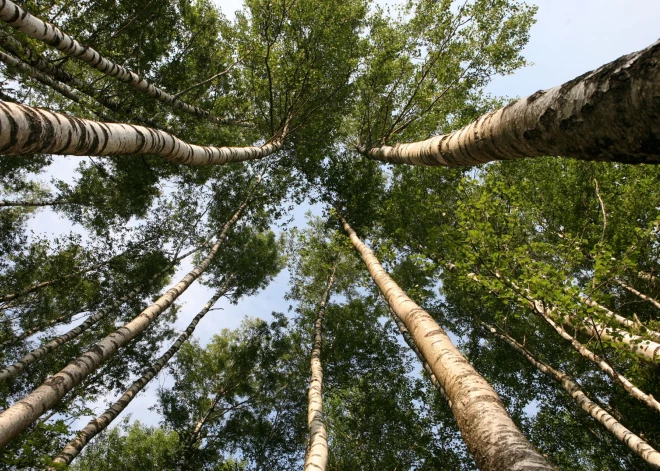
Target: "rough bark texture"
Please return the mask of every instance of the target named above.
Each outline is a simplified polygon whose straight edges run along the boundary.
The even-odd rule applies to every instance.
[[[0,33],[0,46],[15,56],[25,60],[30,65],[35,69],[75,89],[91,98],[109,110],[115,112],[119,112],[126,116],[129,116],[132,121],[162,130],[168,131],[165,127],[160,125],[156,122],[141,115],[137,114],[128,106],[123,105],[99,92],[92,86],[83,82],[47,60],[16,39],[6,34]],[[98,115],[100,115],[93,110]]]
[[[335,278],[336,264],[329,277],[317,311],[314,340],[311,356],[311,376],[308,394],[308,427],[309,433],[307,451],[305,459],[304,470],[309,471],[315,470],[325,471],[328,459],[328,438],[323,416],[323,405],[322,394],[323,372],[321,361],[322,335],[322,324],[325,313],[326,307]]]
[[[492,334],[508,343],[513,348],[519,352],[531,363],[547,376],[561,384],[562,388],[567,391],[578,405],[602,425],[619,440],[628,446],[630,450],[639,456],[655,469],[660,469],[660,454],[646,442],[626,428],[608,413],[588,398],[577,383],[569,376],[536,359],[521,345],[508,335],[498,332],[495,328],[485,325]]]
[[[660,41],[641,51],[624,56],[594,71],[585,74],[560,86],[539,92],[481,117],[471,124],[452,133],[433,137],[424,141],[358,150],[369,158],[390,163],[429,166],[472,166],[492,161],[552,155],[588,160],[613,161],[628,163],[660,163],[660,45]]]
[[[644,301],[647,301],[654,305],[656,308],[660,309],[660,302],[651,297],[644,294],[637,290],[633,287],[620,280],[616,280],[618,284],[630,292],[634,294]]]
[[[12,27],[35,39],[39,40],[59,50],[70,57],[81,60],[100,72],[112,77],[157,100],[197,116],[205,118],[219,124],[232,124],[232,121],[215,117],[208,112],[198,107],[185,103],[174,96],[148,82],[147,80],[135,73],[105,58],[92,48],[84,46],[54,26],[33,16],[24,9],[9,0],[0,0],[0,18]]]
[[[131,321],[103,339],[58,373],[48,379],[40,386],[22,400],[0,413],[0,448],[35,421],[44,413],[60,401],[64,395],[77,385],[120,349],[149,327],[207,268],[219,250],[229,231],[247,205],[252,193],[251,190],[246,199],[230,219],[225,224],[215,243],[205,258],[190,272],[173,287]]]
[[[200,312],[196,315],[183,333],[179,336],[174,344],[137,380],[131,386],[115,403],[100,416],[92,420],[78,434],[73,440],[69,442],[53,460],[54,463],[70,464],[79,454],[89,441],[108,426],[130,403],[143,388],[164,368],[167,363],[193,333],[197,325],[212,307],[226,292],[227,288],[226,283],[206,304]]]
[[[463,437],[481,471],[548,470],[554,469],[522,435],[505,410],[497,394],[484,378],[480,376],[452,343],[448,336],[429,314],[411,300],[387,274],[373,253],[359,238],[344,218],[339,217],[355,248],[360,254],[377,286],[386,298],[388,303],[407,328],[426,362],[430,365],[433,372],[451,402],[451,407]]]
[[[40,153],[68,155],[102,156],[136,154],[149,154],[158,155],[173,163],[198,166],[215,165],[259,159],[265,157],[282,148],[282,140],[276,140],[261,146],[239,147],[210,147],[191,145],[164,131],[129,124],[103,123],[73,117],[13,103],[0,102],[0,154],[13,155]]]
[[[660,412],[660,403],[651,395],[644,393],[625,377],[614,370],[612,366],[575,339],[559,325],[552,320],[546,313],[547,309],[538,301],[532,304],[534,310],[545,319],[547,323],[553,327],[565,340],[569,341],[575,350],[598,366],[604,372],[614,380],[614,382],[620,384],[631,396],[647,405],[647,406]]]

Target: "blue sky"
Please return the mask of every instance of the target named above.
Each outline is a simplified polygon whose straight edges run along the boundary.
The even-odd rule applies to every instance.
[[[523,54],[534,64],[509,76],[495,78],[487,90],[494,95],[520,97],[529,95],[540,89],[553,87],[628,53],[644,48],[660,38],[660,0],[540,0],[535,2],[538,6],[537,22],[531,30],[531,39]],[[213,334],[224,328],[235,328],[245,316],[268,318],[272,311],[286,312],[288,305],[283,299],[288,284],[288,274],[284,271],[268,288],[258,295],[241,301],[236,307],[222,301],[215,306],[225,310],[210,312],[197,328],[196,335],[204,344]],[[183,304],[177,325],[182,330],[213,293],[199,284],[194,284],[178,301]],[[145,423],[157,425],[159,417],[148,409],[155,401],[156,384],[167,381],[164,375],[153,382],[150,387],[133,401],[126,412]],[[36,232],[60,233],[68,231],[72,226],[47,209],[39,212],[29,225]],[[52,176],[69,179],[80,158],[73,157],[56,157],[52,170]],[[241,7],[241,2],[214,0],[228,16]],[[304,213],[309,207],[296,208],[295,223],[304,224]],[[188,263],[183,265],[173,280],[177,280],[193,267]],[[101,413],[106,404],[98,404],[97,412]]]

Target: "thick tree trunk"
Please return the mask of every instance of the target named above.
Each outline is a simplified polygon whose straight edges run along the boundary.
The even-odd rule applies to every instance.
[[[226,283],[206,304],[200,312],[196,315],[183,333],[179,336],[174,344],[137,380],[131,386],[115,403],[100,416],[90,421],[86,427],[80,431],[76,437],[64,447],[60,453],[54,458],[53,463],[69,464],[75,459],[90,440],[107,427],[130,403],[134,398],[165,366],[172,356],[176,354],[185,341],[191,336],[197,325],[212,307],[228,290]]]
[[[323,403],[322,394],[323,372],[321,361],[322,335],[322,324],[326,308],[335,279],[336,265],[332,269],[318,307],[315,328],[314,342],[311,354],[311,376],[308,394],[308,415],[307,419],[309,434],[304,467],[305,471],[317,470],[322,471],[326,470],[328,458],[328,438],[323,416]]]
[[[480,376],[452,343],[449,337],[429,314],[411,300],[387,274],[371,250],[361,241],[345,219],[340,216],[343,226],[355,248],[360,254],[376,284],[387,300],[390,306],[405,325],[451,402],[451,407],[463,437],[481,471],[546,470],[554,469],[522,435],[505,410],[497,394],[484,378]]]
[[[611,365],[602,359],[574,338],[559,325],[553,321],[547,313],[548,309],[543,306],[543,304],[538,302],[530,303],[531,307],[552,327],[566,340],[570,342],[573,348],[596,365],[604,372],[613,379],[615,383],[620,384],[631,396],[647,405],[647,406],[660,412],[660,403],[651,395],[644,393],[625,377],[614,370]]]
[[[657,308],[660,309],[660,302],[653,298],[642,293],[631,286],[622,281],[617,279],[616,282],[621,286],[641,299],[650,303]]]
[[[519,352],[531,363],[547,376],[556,381],[563,387],[580,407],[600,423],[621,442],[628,446],[630,450],[639,456],[655,469],[660,469],[660,454],[646,442],[626,428],[613,417],[599,406],[588,398],[577,383],[569,376],[534,358],[530,352],[508,335],[498,332],[495,328],[485,325],[492,334],[508,343],[513,348]]]
[[[555,88],[539,92],[479,118],[471,124],[452,133],[433,137],[424,141],[358,150],[369,158],[390,163],[429,166],[472,166],[492,161],[545,156],[562,156],[586,160],[613,161],[628,163],[660,163],[660,41],[641,51],[630,54]]]
[[[234,214],[225,224],[215,243],[205,258],[190,272],[173,287],[131,321],[103,339],[58,373],[48,379],[25,398],[4,411],[0,415],[0,447],[3,446],[61,400],[64,395],[83,380],[120,349],[148,328],[206,269],[217,254],[229,231],[239,218],[252,195],[253,186],[247,197]]]
[[[83,61],[103,74],[113,77],[122,82],[147,95],[173,107],[206,119],[218,124],[233,124],[232,120],[221,119],[213,116],[207,111],[184,102],[172,95],[148,82],[147,80],[135,73],[103,57],[92,48],[83,46],[78,42],[54,26],[33,16],[24,9],[9,0],[0,0],[0,18],[12,27],[35,39],[43,42],[59,50],[68,56]]]
[[[111,111],[116,112],[120,112],[125,115],[129,116],[132,121],[162,130],[168,130],[151,119],[146,118],[133,112],[130,107],[121,104],[107,97],[100,93],[92,86],[83,82],[60,68],[33,51],[27,46],[9,35],[0,33],[0,46],[17,57],[22,58],[35,69],[73,88],[86,95]],[[113,121],[113,119],[101,118],[106,120]],[[102,116],[97,113],[93,110],[97,115]]]
[[[67,155],[102,156],[136,154],[147,154],[158,155],[173,163],[198,166],[215,165],[260,159],[282,149],[282,140],[278,139],[261,146],[239,147],[208,147],[189,144],[164,131],[127,124],[103,123],[72,117],[62,114],[12,103],[0,102],[0,154],[13,155],[41,153]]]
[[[422,364],[424,369],[429,376],[431,382],[438,392],[440,392],[447,401],[451,408],[451,402],[436,377],[428,363],[427,363],[405,325],[395,312],[388,305],[388,309],[390,316],[396,324],[404,340],[414,353]]]

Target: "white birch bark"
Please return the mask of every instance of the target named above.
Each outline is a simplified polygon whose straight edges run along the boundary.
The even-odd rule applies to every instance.
[[[631,396],[647,405],[649,407],[660,412],[660,403],[651,395],[645,393],[624,376],[614,370],[610,364],[602,359],[581,343],[567,332],[559,325],[552,320],[550,316],[551,312],[538,301],[529,304],[533,309],[552,327],[566,340],[570,342],[573,348],[583,356],[591,361],[618,384],[622,386]]]
[[[199,313],[195,316],[186,329],[177,339],[175,343],[137,380],[127,390],[114,404],[101,415],[88,423],[58,454],[53,460],[54,463],[69,464],[76,458],[93,437],[109,426],[115,418],[119,416],[136,396],[165,366],[172,357],[176,354],[183,344],[193,333],[197,325],[213,306],[227,291],[227,282],[223,287],[210,299]]]
[[[653,273],[643,272],[645,271],[639,271],[637,275],[639,278],[652,283],[657,283],[658,279],[657,275]]]
[[[359,152],[372,159],[390,163],[429,166],[472,166],[492,161],[545,156],[561,156],[587,160],[614,161],[628,163],[660,163],[660,69],[657,65],[660,60],[660,41],[640,51],[627,55],[562,85],[545,91],[539,91],[529,97],[487,114],[462,129],[422,141],[370,148],[358,148]]]
[[[547,376],[561,384],[562,388],[567,392],[581,408],[596,420],[621,442],[655,469],[660,469],[660,453],[639,437],[625,427],[607,412],[588,398],[577,383],[568,375],[536,359],[521,345],[508,335],[500,333],[494,328],[490,326],[486,326],[492,334],[508,343],[513,348],[519,352],[531,363]]]
[[[13,155],[41,153],[65,155],[102,156],[136,154],[147,154],[158,155],[173,163],[197,166],[215,165],[261,159],[281,149],[283,144],[281,137],[261,146],[235,147],[209,147],[189,144],[166,132],[160,130],[133,125],[117,123],[103,123],[82,119],[14,103],[0,102],[0,154]]]
[[[0,51],[0,61],[7,65],[16,69],[28,76],[49,87],[70,100],[83,106],[85,105],[79,96],[50,77],[44,74],[16,58]],[[93,110],[94,113],[102,119],[106,120],[110,120],[110,118],[100,112]],[[36,206],[39,204],[32,204],[32,206]],[[15,204],[4,204],[7,205],[17,205]],[[59,204],[57,203],[49,203],[51,204]]]
[[[371,250],[361,241],[345,219],[340,216],[341,222],[353,245],[360,254],[369,272],[390,306],[405,325],[451,402],[451,407],[463,437],[481,471],[550,470],[554,469],[523,436],[505,410],[497,394],[487,382],[469,363],[452,343],[449,337],[431,316],[411,300],[389,276]]]
[[[226,222],[215,243],[205,258],[190,272],[173,287],[131,321],[103,339],[58,373],[48,379],[25,398],[0,413],[0,447],[5,445],[48,410],[60,401],[64,395],[77,385],[120,349],[148,328],[206,269],[217,254],[229,231],[247,205],[252,194],[253,186],[250,192],[231,219]]]
[[[33,201],[15,200],[17,201],[0,200],[0,207],[33,207],[61,205],[72,204],[66,201],[48,200],[37,201]],[[2,54],[0,51],[0,55]]]
[[[606,307],[586,297],[581,297],[581,301],[589,306],[598,308],[609,317],[613,319],[618,323],[631,331],[641,332],[657,340],[660,340],[660,332],[655,331],[650,329],[640,322],[626,318],[612,311]]]
[[[325,313],[326,307],[335,278],[336,264],[332,270],[317,310],[317,317],[315,323],[315,330],[314,341],[311,356],[311,376],[308,394],[308,417],[307,421],[309,433],[307,451],[304,466],[305,471],[317,470],[325,471],[328,459],[328,438],[323,416],[323,401],[322,396],[323,370],[321,362],[322,334],[322,324]]]
[[[631,286],[622,281],[617,279],[616,282],[625,289],[639,297],[639,298],[652,304],[657,308],[660,309],[660,302],[653,298],[642,293]]]
[[[108,109],[114,112],[120,112],[130,117],[130,119],[144,125],[167,131],[167,129],[156,122],[141,115],[135,113],[127,106],[123,105],[116,101],[107,97],[100,93],[92,86],[83,82],[50,62],[10,35],[0,33],[0,46],[15,56],[24,59],[31,66],[38,71],[57,80],[86,95]],[[111,119],[103,118],[101,119],[112,121]]]
[[[200,108],[184,102],[160,88],[150,83],[144,78],[124,67],[105,58],[91,47],[84,46],[74,39],[54,26],[35,17],[21,7],[9,0],[0,0],[0,19],[6,22],[10,26],[37,40],[41,41],[57,49],[66,55],[75,59],[81,60],[100,72],[129,85],[140,92],[159,101],[200,117],[208,119],[218,124],[233,124],[232,120],[221,119]]]

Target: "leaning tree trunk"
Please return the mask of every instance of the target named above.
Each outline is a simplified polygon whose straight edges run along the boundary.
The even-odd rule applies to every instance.
[[[655,469],[660,469],[660,453],[653,448],[646,442],[625,427],[613,417],[594,402],[590,400],[575,381],[568,375],[534,358],[531,353],[507,334],[501,333],[491,326],[483,324],[492,334],[508,343],[513,348],[519,352],[531,363],[547,376],[561,384],[562,388],[569,394],[580,407],[600,423],[621,442]]]
[[[67,201],[48,200],[36,201],[26,201],[22,200],[20,201],[16,201],[0,200],[0,207],[34,207],[49,206],[60,205],[73,204]],[[0,56],[2,54],[0,51]]]
[[[581,297],[580,300],[588,306],[597,308],[606,315],[614,320],[619,324],[627,328],[632,332],[642,333],[657,340],[660,340],[660,332],[650,329],[638,320],[632,320],[624,317],[612,311],[606,307],[586,297]]]
[[[236,124],[233,120],[221,119],[200,108],[184,102],[160,88],[155,86],[139,75],[105,58],[92,48],[84,46],[54,26],[33,16],[24,9],[9,0],[0,0],[0,19],[12,27],[35,39],[43,42],[59,50],[68,56],[85,62],[95,69],[104,74],[113,77],[122,82],[147,95],[173,107],[209,120],[218,124]]]
[[[660,309],[660,302],[653,298],[644,294],[637,290],[633,287],[622,281],[617,279],[616,282],[625,289],[639,297],[639,298],[652,304],[657,308]]]
[[[548,470],[555,469],[525,438],[508,415],[497,394],[484,378],[474,369],[453,344],[445,332],[429,314],[411,300],[389,276],[371,250],[361,241],[345,219],[339,216],[344,228],[366,265],[369,272],[390,306],[405,325],[450,401],[451,407],[463,437],[481,471]]]
[[[552,155],[588,160],[613,161],[628,163],[660,163],[660,58],[660,41],[641,51],[627,55],[562,85],[545,91],[539,91],[529,97],[487,114],[462,129],[422,141],[391,146],[357,149],[369,158],[390,163],[429,166],[471,166],[493,161]]]
[[[85,107],[86,105],[80,97],[75,93],[48,76],[19,60],[1,51],[0,52],[0,61],[7,65],[16,69],[26,75],[51,88],[68,99]],[[109,117],[98,111],[93,112],[102,119],[107,120],[111,120]],[[50,203],[54,205],[58,203]]]
[[[9,35],[0,33],[0,46],[15,56],[25,60],[30,65],[35,69],[73,88],[86,95],[111,111],[116,112],[120,112],[129,117],[132,121],[162,130],[168,131],[167,129],[153,120],[135,113],[130,106],[123,105],[116,101],[109,98],[96,90],[95,88],[66,72],[59,67],[53,64],[35,52],[27,46]],[[96,114],[101,116],[97,111],[92,110]]]
[[[172,356],[176,354],[185,341],[191,336],[197,325],[212,307],[228,290],[227,282],[222,288],[209,300],[200,312],[196,315],[183,333],[179,336],[174,344],[137,380],[131,386],[115,403],[100,416],[90,421],[86,427],[82,429],[74,439],[67,444],[52,461],[58,464],[69,464],[76,458],[91,439],[110,425],[110,424],[130,403],[136,396],[165,366]]]
[[[14,103],[0,102],[0,154],[15,155],[41,153],[67,155],[102,156],[136,154],[149,154],[158,155],[173,163],[198,166],[215,165],[259,159],[267,156],[281,149],[283,136],[261,146],[239,147],[208,147],[189,144],[166,132],[135,125],[112,123],[103,123],[82,119]]]
[[[247,205],[254,189],[254,185],[246,198],[231,218],[224,225],[214,245],[205,258],[190,272],[173,287],[131,321],[103,339],[55,375],[51,377],[26,397],[1,413],[0,414],[0,447],[4,446],[14,437],[24,430],[44,413],[60,401],[64,395],[98,368],[121,348],[147,329],[207,268],[218,252],[229,231]]]
[[[308,394],[308,425],[309,435],[304,467],[305,471],[317,470],[322,471],[326,470],[328,458],[328,438],[323,416],[323,403],[322,394],[323,372],[321,361],[322,333],[322,324],[331,290],[335,280],[336,265],[334,265],[328,280],[317,311],[314,340],[311,356],[311,376]]]
[[[544,306],[540,301],[529,302],[530,307],[535,311],[566,340],[570,342],[574,349],[583,356],[591,361],[596,365],[604,372],[613,379],[614,382],[621,385],[631,396],[647,405],[649,407],[660,412],[660,403],[653,396],[643,392],[624,376],[614,370],[612,366],[590,350],[567,332],[559,325],[552,320],[548,314],[549,309]]]

